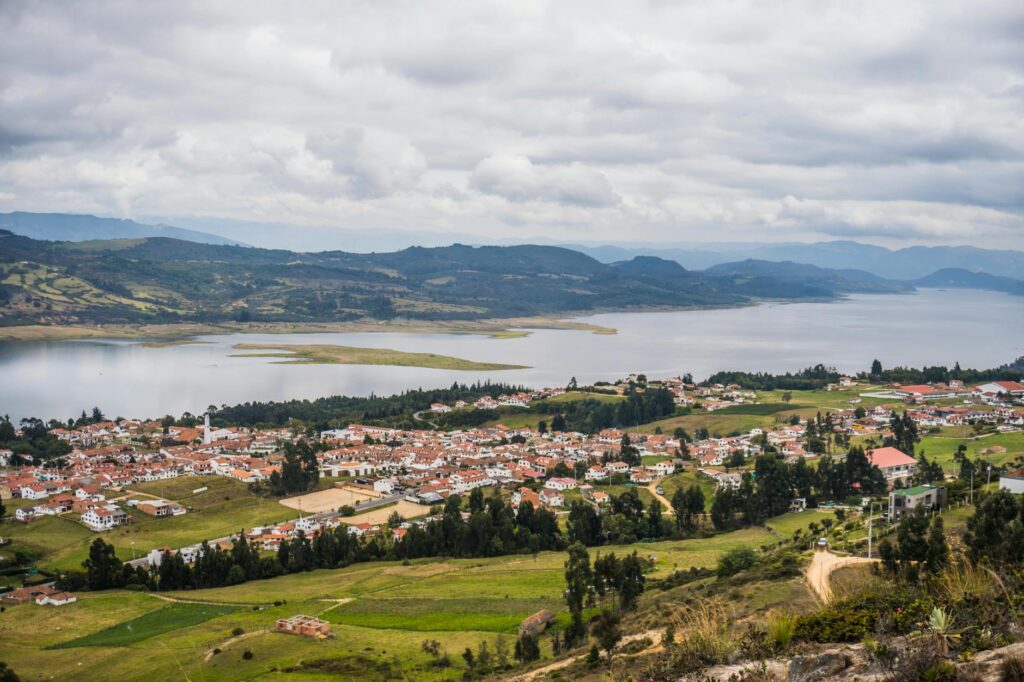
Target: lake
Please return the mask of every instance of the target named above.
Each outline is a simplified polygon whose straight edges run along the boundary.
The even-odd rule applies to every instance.
[[[960,365],[978,368],[1000,366],[1024,354],[1024,297],[968,290],[923,290],[909,295],[854,295],[837,302],[776,304],[717,310],[597,314],[580,320],[618,329],[617,335],[597,335],[581,331],[539,330],[521,339],[496,339],[478,335],[369,333],[203,336],[198,344],[149,348],[130,341],[71,341],[0,343],[0,412],[16,420],[26,416],[65,419],[97,405],[109,416],[147,417],[205,411],[206,406],[334,395],[386,395],[412,388],[429,388],[487,379],[538,387],[564,385],[573,375],[581,382],[612,380],[637,371],[656,378],[691,372],[698,380],[718,370],[793,371],[821,362],[847,372],[866,370],[875,357],[886,366]],[[442,354],[473,360],[528,365],[531,369],[491,372],[376,366],[279,364],[268,358],[231,357],[233,343],[333,344]]]

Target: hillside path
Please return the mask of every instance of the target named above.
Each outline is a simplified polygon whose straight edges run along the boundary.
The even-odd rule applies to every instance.
[[[509,682],[530,682],[545,677],[550,673],[567,667],[577,661],[586,657],[587,653],[581,653],[509,678]],[[655,644],[639,653],[652,652],[661,647],[662,630],[650,630],[640,633],[624,636],[616,648],[620,648],[625,644],[645,638],[649,638]]]
[[[665,497],[657,492],[657,488],[664,479],[665,478],[660,478],[651,482],[647,487],[647,489],[651,495],[661,503],[667,513],[674,514],[674,510],[669,500]]]
[[[833,595],[830,584],[830,576],[833,571],[846,566],[869,563],[876,563],[879,559],[869,559],[865,557],[841,557],[826,551],[814,552],[812,561],[806,570],[806,579],[812,590],[822,602],[827,604],[831,599]]]

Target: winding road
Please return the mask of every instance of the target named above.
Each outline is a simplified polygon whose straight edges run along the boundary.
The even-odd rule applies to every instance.
[[[830,576],[833,571],[846,566],[870,563],[877,563],[879,559],[869,559],[865,557],[840,557],[827,551],[814,552],[814,556],[806,571],[806,578],[810,587],[823,603],[828,603],[833,595],[830,584]]]

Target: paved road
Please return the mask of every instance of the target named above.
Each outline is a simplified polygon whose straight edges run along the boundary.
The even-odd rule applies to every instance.
[[[421,421],[429,425],[435,429],[440,429],[439,425],[435,423],[430,421],[422,416],[425,412],[429,412],[429,410],[423,410],[421,411],[415,412],[412,416],[414,420]]]

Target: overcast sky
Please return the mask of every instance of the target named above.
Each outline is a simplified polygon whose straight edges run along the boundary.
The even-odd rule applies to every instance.
[[[683,241],[856,239],[894,245],[913,242],[1024,248],[1024,1],[861,2],[555,2],[258,2],[1,2],[0,16],[0,210],[83,212],[122,217],[207,216],[331,228],[449,232],[492,238],[546,237],[571,241]]]

